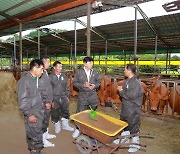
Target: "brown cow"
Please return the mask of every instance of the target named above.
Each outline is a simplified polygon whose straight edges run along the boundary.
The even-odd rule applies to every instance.
[[[143,82],[141,82],[141,86],[144,92],[143,96],[143,100],[142,105],[145,111],[145,103],[147,99],[149,89],[148,91],[148,89],[145,83]],[[120,86],[124,86],[125,82],[125,80],[120,80],[122,81],[118,81],[117,85]],[[121,97],[120,100],[121,102]]]
[[[105,105],[105,102],[113,102],[117,104],[121,104],[122,103],[121,98],[118,93],[117,86],[124,86],[125,82],[125,80],[121,80],[117,82],[116,81],[112,82],[111,82],[110,78],[106,77],[105,77],[101,79],[102,82],[101,82],[103,89],[100,88],[99,92],[98,90],[98,94],[100,102],[101,105]],[[143,102],[142,104],[145,105],[148,90],[146,84],[142,82],[141,81],[141,85],[144,91]]]
[[[98,98],[99,96],[100,105],[104,106],[105,104],[105,99],[110,96],[108,94],[110,93],[110,89],[109,86],[110,88],[111,79],[109,77],[105,76],[104,75],[101,79],[101,82],[100,87],[98,91]]]
[[[180,86],[177,86],[176,90],[175,93],[176,91],[175,98],[174,112],[177,112],[178,115],[180,115]],[[173,102],[174,92],[174,88],[172,87],[170,87],[170,88],[169,92],[170,90],[169,103],[170,106],[173,110]]]
[[[120,97],[118,93],[117,86],[121,86],[119,85],[123,86],[125,82],[125,80],[122,80],[117,82],[115,81],[110,83],[109,87],[106,89],[110,89],[105,92],[110,94],[109,95],[107,94],[105,95],[109,97],[110,102],[112,102],[116,104],[121,104],[122,102]]]
[[[103,77],[101,81],[101,85],[99,91],[98,90],[98,95],[100,102],[100,104],[104,106],[106,101],[107,104],[109,102],[110,103],[112,102],[116,104],[121,104],[121,102],[117,89],[117,85],[124,85],[124,80],[116,82],[117,81],[112,82],[110,77],[107,76]]]
[[[159,76],[158,78],[154,78],[154,82],[153,83],[150,92],[149,90],[150,102],[150,108],[151,110],[157,112],[157,110],[159,114],[162,114],[164,110],[164,108],[168,99],[168,90],[165,84],[160,82],[159,80]]]
[[[144,92],[143,97],[142,107],[144,108],[142,108],[144,112],[145,110],[146,102],[148,95],[149,89],[148,89],[146,84],[143,82],[141,82],[141,87],[142,87]]]
[[[70,95],[73,96],[77,96],[78,95],[78,91],[73,85],[73,76],[72,75],[68,75],[68,82],[70,91]]]
[[[13,75],[16,81],[17,81],[21,78],[21,74],[19,70],[19,72],[15,70],[13,71]]]

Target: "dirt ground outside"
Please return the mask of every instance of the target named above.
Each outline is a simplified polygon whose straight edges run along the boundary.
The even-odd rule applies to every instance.
[[[149,154],[180,154],[180,119],[169,118],[161,116],[156,116],[152,115],[142,114],[141,119],[142,123],[141,124],[141,133],[148,133],[154,136],[154,139],[141,139],[141,143],[147,145],[146,151],[141,150],[135,153],[140,154],[146,153]],[[23,116],[16,107],[10,110],[6,109],[1,109],[0,112],[0,154],[28,154],[27,146],[26,142],[25,131],[24,125]],[[55,148],[44,148],[43,151],[47,154],[79,154],[75,144],[73,143],[72,132],[62,130],[57,136],[57,138],[49,140],[55,144]],[[99,106],[98,111],[99,111],[119,119],[119,114],[115,112],[112,108],[100,107]],[[77,100],[73,98],[70,102],[70,112],[71,114],[75,113]],[[54,133],[54,126],[50,121],[50,133]],[[115,153],[128,153],[126,148]],[[100,150],[100,154],[106,154],[107,152],[103,150]],[[94,154],[98,153],[95,150],[93,153]],[[72,127],[74,124],[72,121],[71,123]]]

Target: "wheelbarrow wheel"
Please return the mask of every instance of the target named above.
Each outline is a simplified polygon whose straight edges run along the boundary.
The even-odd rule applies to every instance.
[[[92,151],[92,147],[93,147],[91,143],[91,141],[89,137],[84,135],[79,135],[81,136],[77,137],[76,141],[77,143],[76,144],[77,148],[81,154],[90,154]]]

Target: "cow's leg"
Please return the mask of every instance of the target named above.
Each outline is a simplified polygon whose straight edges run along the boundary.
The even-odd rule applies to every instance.
[[[157,114],[163,114],[165,105],[166,104],[166,100],[160,100]]]
[[[142,106],[141,107],[143,112],[147,111],[146,110],[146,97],[144,93],[143,98]]]

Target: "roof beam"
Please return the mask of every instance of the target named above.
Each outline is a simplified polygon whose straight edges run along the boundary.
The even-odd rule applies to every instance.
[[[19,20],[17,18],[13,18],[13,17],[1,11],[0,10],[0,15],[8,19],[17,23],[19,23]]]
[[[52,8],[48,10],[42,12],[29,16],[22,19],[21,18],[19,22],[22,23],[36,19],[44,17],[49,15],[52,14],[66,10],[77,6],[85,4],[90,1],[91,2],[95,0],[75,0],[75,1],[62,5],[58,6],[54,8]],[[14,26],[18,24],[16,22],[12,22],[12,23],[1,26],[0,25],[0,30],[9,28]]]
[[[153,25],[153,24],[150,19],[149,17],[148,19],[148,17],[138,5],[134,5],[134,7],[136,7],[139,12],[142,16],[148,25],[155,35],[156,36],[168,47],[170,47],[170,45],[162,39]]]
[[[71,43],[71,42],[55,34],[50,34],[53,36],[66,42]]]
[[[5,47],[0,45],[0,48],[7,48]]]
[[[92,0],[77,0],[75,1],[74,1],[70,3],[59,6],[56,7],[45,11],[40,13],[38,13],[34,15],[28,17],[21,20],[21,22],[24,22],[32,20],[46,16],[52,14],[62,11],[75,7],[80,5],[85,4],[90,1]]]
[[[53,30],[52,30],[49,28],[43,28],[39,29],[39,30],[47,34],[50,34],[52,36],[64,41],[68,43],[72,43],[71,42],[64,38],[60,36],[59,35],[58,33]]]
[[[157,35],[158,37],[158,35],[152,23],[151,22],[151,21],[148,17],[138,5],[136,5],[133,7],[137,8],[137,9],[146,22],[155,35]]]
[[[106,38],[94,30],[93,31],[93,27],[91,27],[90,30],[97,35],[103,39],[106,40]],[[76,19],[77,22],[82,25],[86,28],[87,28],[87,24],[82,21],[78,19]]]
[[[14,43],[7,41],[2,42],[5,44],[9,44],[14,45]],[[17,43],[16,46],[19,46]]]
[[[30,39],[31,38],[28,38],[24,36],[23,38],[28,41],[32,42],[36,44],[37,44],[39,43],[35,41]],[[40,43],[40,45],[45,46],[44,44]]]
[[[129,6],[142,3],[150,1],[153,1],[151,0],[101,0],[103,4],[107,5],[118,6]]]

